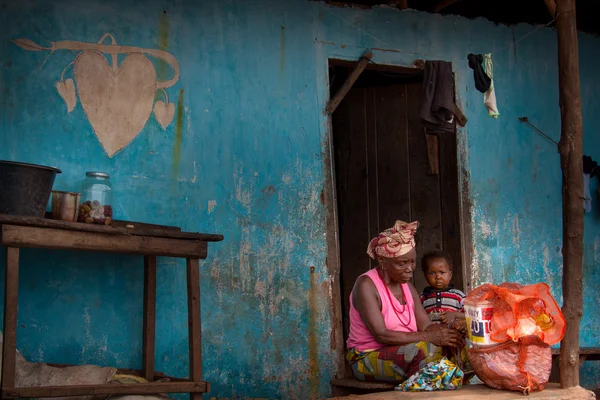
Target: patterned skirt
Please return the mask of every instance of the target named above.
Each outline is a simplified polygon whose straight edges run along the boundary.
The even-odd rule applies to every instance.
[[[350,363],[355,376],[362,381],[377,381],[393,383],[401,383],[432,361],[440,361],[443,357],[447,357],[451,361],[456,362],[459,366],[467,363],[467,347],[463,348],[460,354],[460,357],[456,357],[456,350],[452,348],[439,347],[427,342],[419,342],[401,346],[393,346],[385,347],[369,352],[361,352],[355,349],[350,349],[347,353],[346,358]]]

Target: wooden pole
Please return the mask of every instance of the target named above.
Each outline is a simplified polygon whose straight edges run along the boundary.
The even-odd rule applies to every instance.
[[[576,0],[556,0],[558,48],[559,92],[561,115],[561,137],[559,145],[562,173],[563,225],[563,311],[566,321],[566,334],[561,344],[560,355],[560,371],[561,385],[564,389],[579,386],[579,333],[582,314],[582,268],[584,219],[583,194],[582,137],[582,114],[581,109],[577,30],[576,25]]]
[[[373,55],[371,51],[366,51],[363,55],[354,69],[343,84],[338,90],[334,96],[328,103],[326,107],[326,111],[330,114],[334,112],[345,96],[352,87],[371,59]]]
[[[556,4],[554,0],[544,0],[545,3],[551,16],[554,17],[556,16]]]

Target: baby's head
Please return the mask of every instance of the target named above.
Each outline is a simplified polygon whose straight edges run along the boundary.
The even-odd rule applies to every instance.
[[[421,264],[423,270],[427,281],[432,288],[439,290],[445,289],[449,284],[451,280],[453,271],[453,265],[451,257],[447,252],[437,250],[425,254],[422,259]]]

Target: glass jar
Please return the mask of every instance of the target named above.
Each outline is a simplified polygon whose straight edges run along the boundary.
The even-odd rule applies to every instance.
[[[113,219],[113,191],[108,174],[101,172],[86,172],[86,178],[83,183],[80,210],[78,220],[80,222],[101,224],[106,225],[110,225]]]

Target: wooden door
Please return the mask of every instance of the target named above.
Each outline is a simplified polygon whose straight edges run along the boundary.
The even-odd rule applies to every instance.
[[[418,115],[421,99],[421,82],[412,83],[370,87],[356,87],[351,89],[332,117],[341,258],[341,279],[345,338],[348,333],[348,323],[349,297],[355,281],[361,275],[377,264],[366,255],[367,245],[371,239],[400,219],[408,222],[416,220],[421,223],[416,237],[418,256],[418,265],[414,275],[414,284],[419,292],[427,285],[420,264],[420,258],[427,250],[444,249],[452,255],[455,264],[453,282],[457,287],[462,288],[462,278],[458,199],[458,173],[456,151],[456,136],[452,134],[440,136],[440,173],[436,175],[429,174],[429,163],[425,134]]]

